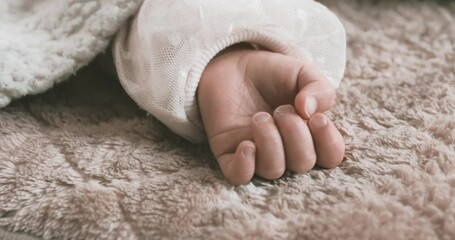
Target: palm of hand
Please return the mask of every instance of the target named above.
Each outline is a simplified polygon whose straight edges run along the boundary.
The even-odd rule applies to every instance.
[[[275,53],[261,51],[240,49],[225,53],[217,57],[207,66],[199,83],[198,96],[199,107],[212,151],[216,158],[225,177],[234,185],[246,184],[255,173],[267,179],[275,179],[281,176],[287,168],[296,172],[304,172],[313,168],[316,163],[324,167],[334,167],[340,163],[344,154],[344,145],[342,137],[331,121],[325,115],[318,113],[330,108],[334,103],[335,95],[327,80],[313,66],[300,60]],[[312,105],[308,96],[313,96],[317,103]]]

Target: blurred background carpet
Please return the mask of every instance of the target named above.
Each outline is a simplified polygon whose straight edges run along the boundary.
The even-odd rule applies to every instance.
[[[323,0],[325,4],[340,16],[348,32],[348,63],[346,75],[338,92],[338,103],[329,114],[344,135],[347,146],[346,159],[340,167],[330,170],[317,169],[305,174],[288,174],[273,182],[255,179],[249,185],[233,188],[225,181],[205,146],[194,146],[175,135],[135,106],[118,83],[92,65],[82,70],[68,81],[41,95],[23,98],[0,110],[0,228],[0,239],[33,239],[27,235],[48,239],[348,239],[455,239],[455,1],[423,1]],[[10,232],[22,232],[18,236]]]

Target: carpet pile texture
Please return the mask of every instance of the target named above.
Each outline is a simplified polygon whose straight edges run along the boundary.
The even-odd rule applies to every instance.
[[[0,227],[4,230],[46,239],[359,239],[455,239],[455,3],[450,1],[423,1],[323,0],[340,17],[348,33],[348,63],[345,77],[338,91],[338,103],[329,113],[344,136],[347,146],[345,160],[340,167],[330,170],[316,169],[304,174],[287,173],[281,179],[271,182],[256,178],[249,184],[235,189],[225,181],[206,147],[193,145],[178,137],[137,107],[125,93],[118,82],[102,72],[93,64],[83,69],[66,82],[41,95],[25,97],[0,110]]]

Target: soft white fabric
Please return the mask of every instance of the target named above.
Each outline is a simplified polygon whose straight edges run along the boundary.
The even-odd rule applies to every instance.
[[[345,162],[335,169],[316,169],[304,174],[287,173],[277,181],[266,181],[257,177],[248,185],[234,188],[226,181],[207,147],[189,144],[172,134],[155,120],[144,117],[116,83],[94,65],[78,73],[76,77],[48,93],[19,101],[0,111],[0,239],[19,240],[2,234],[1,230],[26,232],[42,239],[91,240],[203,239],[219,240],[257,239],[261,240],[318,239],[387,239],[444,240],[455,239],[455,64],[455,1],[365,0],[323,0],[342,20],[348,35],[348,62],[345,76],[337,92],[338,102],[327,114],[343,134],[346,144]]]
[[[145,0],[137,15],[117,36],[114,43],[113,51],[117,72],[124,88],[140,106],[165,124],[176,133],[194,142],[203,141],[204,135],[199,118],[196,97],[196,91],[199,80],[206,65],[218,52],[231,45],[241,42],[249,42],[258,44],[270,50],[297,57],[309,59],[326,74],[334,87],[338,86],[344,72],[346,59],[346,43],[345,30],[335,15],[322,5],[312,0],[219,0],[215,1],[199,0]]]
[[[30,94],[37,94],[49,89],[57,83],[66,79],[83,66],[88,64],[93,58],[107,47],[112,37],[124,24],[127,19],[136,12],[142,0],[13,0],[0,0],[0,108],[9,104],[11,100]]]

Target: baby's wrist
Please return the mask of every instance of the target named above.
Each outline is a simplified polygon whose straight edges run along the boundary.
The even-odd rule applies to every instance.
[[[215,57],[215,58],[223,54],[239,50],[253,50],[257,49],[254,44],[253,44],[246,42],[242,42],[230,46],[224,49],[218,53]]]

